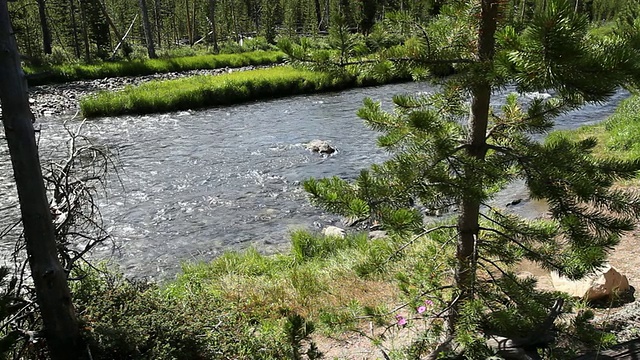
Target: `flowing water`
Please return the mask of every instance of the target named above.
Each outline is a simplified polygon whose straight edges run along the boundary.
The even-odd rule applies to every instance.
[[[163,278],[176,273],[182,261],[211,259],[226,250],[253,247],[265,252],[280,251],[288,246],[290,230],[297,228],[309,229],[339,223],[340,217],[325,213],[310,205],[300,184],[305,178],[336,176],[353,179],[360,170],[388,156],[375,146],[377,133],[367,129],[355,114],[365,96],[380,100],[390,108],[390,97],[396,93],[432,92],[433,87],[425,83],[407,83],[305,96],[213,109],[146,116],[131,116],[97,119],[85,124],[84,133],[96,143],[106,145],[119,154],[120,180],[110,179],[107,195],[99,200],[106,227],[110,230],[118,247],[116,251],[108,245],[97,250],[96,257],[115,259],[127,274]],[[617,103],[628,95],[621,90],[606,104],[587,106],[558,119],[558,128],[571,128],[600,121],[613,112]],[[0,148],[0,221],[7,225],[16,215],[16,199],[6,147],[3,141]],[[61,118],[41,118],[37,123],[41,129],[40,153],[47,154],[59,147],[65,134]],[[324,157],[305,150],[304,143],[314,139],[329,140],[339,151],[332,156]],[[501,193],[495,201],[499,205],[527,197],[524,185],[516,183]],[[525,201],[512,209],[526,216],[535,216],[543,210],[543,205]]]

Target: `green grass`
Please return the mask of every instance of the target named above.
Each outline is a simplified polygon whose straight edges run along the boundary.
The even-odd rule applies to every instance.
[[[379,83],[374,79],[358,79],[352,76],[337,77],[322,73],[282,66],[213,76],[201,76],[172,80],[149,82],[135,87],[131,86],[117,92],[102,92],[82,99],[80,104],[84,117],[111,116],[126,114],[142,114],[185,110],[213,106],[228,105],[261,99],[282,97],[308,93],[339,90],[358,85],[367,85]]]
[[[51,83],[57,83],[81,80],[87,80],[111,77],[134,76],[140,76],[153,74],[201,69],[212,69],[228,67],[234,68],[251,65],[267,65],[282,62],[285,56],[281,51],[256,51],[236,54],[204,55],[172,58],[168,59],[153,59],[109,62],[93,65],[76,64],[72,65],[63,65],[40,68],[25,67],[25,71],[30,78],[28,83],[33,86]]]
[[[262,255],[253,248],[242,252],[228,252],[209,263],[185,264],[181,275],[167,286],[165,292],[179,297],[197,290],[202,296],[220,299],[236,306],[239,311],[253,318],[258,318],[264,321],[277,321],[284,313],[293,312],[318,323],[325,332],[338,332],[357,325],[357,315],[365,315],[364,308],[384,308],[401,297],[394,293],[393,277],[381,265],[369,272],[360,271],[364,268],[374,269],[376,262],[372,255],[371,248],[383,248],[387,259],[395,248],[389,240],[368,241],[367,234],[350,235],[345,238],[319,236],[300,231],[292,233],[292,244],[290,252],[271,256]]]
[[[74,303],[81,315],[95,359],[119,358],[188,359],[221,358],[215,354],[233,355],[233,359],[288,359],[295,344],[290,335],[292,326],[301,319],[320,336],[335,336],[376,326],[382,329],[395,323],[397,305],[407,301],[407,294],[419,294],[433,277],[433,262],[433,252],[442,247],[441,241],[424,237],[417,240],[401,254],[395,254],[405,240],[394,238],[370,240],[366,233],[348,235],[344,238],[324,236],[298,231],[291,234],[291,251],[275,255],[262,255],[254,249],[237,252],[228,252],[208,263],[183,264],[183,272],[174,280],[162,285],[147,285],[131,282],[107,272],[101,274],[89,269],[81,281],[73,284]],[[415,313],[415,304],[410,299],[402,313]],[[399,291],[397,278],[407,287],[416,288]],[[417,282],[408,281],[408,271]]]
[[[621,102],[614,113],[607,119],[603,122],[595,125],[583,126],[574,130],[559,131],[553,132],[549,135],[550,139],[561,136],[574,140],[583,140],[587,138],[595,138],[598,143],[594,150],[594,155],[601,157],[612,157],[627,160],[636,159],[640,159],[640,96],[634,95]]]

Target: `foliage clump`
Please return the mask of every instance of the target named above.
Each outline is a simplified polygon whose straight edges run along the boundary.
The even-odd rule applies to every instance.
[[[199,293],[167,294],[155,285],[126,280],[118,275],[91,270],[83,274],[83,281],[74,284],[73,293],[76,307],[84,322],[84,331],[94,359],[207,359],[224,358],[232,353],[234,359],[280,359],[286,356],[286,347],[283,332],[260,328],[255,321],[223,301]]]

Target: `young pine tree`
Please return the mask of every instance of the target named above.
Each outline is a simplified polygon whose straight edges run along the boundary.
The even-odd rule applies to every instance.
[[[638,43],[638,28],[627,24],[624,37],[614,34],[604,38],[590,37],[588,18],[575,12],[572,1],[550,0],[536,13],[523,31],[516,32],[503,17],[507,1],[495,0],[451,1],[408,47],[382,52],[372,71],[392,71],[409,61],[415,74],[423,74],[447,63],[455,68],[455,75],[444,79],[440,93],[424,96],[394,96],[394,112],[383,111],[380,105],[368,99],[358,114],[372,128],[383,133],[377,142],[392,154],[388,161],[364,171],[352,182],[336,178],[306,181],[305,186],[315,203],[330,211],[364,222],[381,224],[385,229],[402,234],[424,233],[423,215],[414,203],[433,209],[458,209],[454,227],[457,234],[453,267],[453,292],[447,310],[447,332],[472,348],[480,332],[506,332],[512,335],[530,335],[544,316],[549,299],[535,295],[532,280],[520,280],[509,271],[511,266],[525,259],[573,278],[579,278],[603,263],[609,250],[616,245],[622,233],[632,229],[640,213],[640,197],[613,185],[617,180],[633,178],[640,167],[640,162],[598,158],[591,154],[597,142],[592,138],[577,142],[557,136],[553,141],[540,142],[536,136],[552,129],[555,117],[590,102],[603,102],[621,86],[634,86],[640,79],[640,59],[633,45]],[[550,218],[545,220],[525,220],[490,207],[487,203],[497,191],[518,178],[525,181],[532,198],[548,202]],[[491,106],[492,93],[514,84],[518,92],[544,92],[553,95],[521,103],[517,94],[507,95],[506,104],[499,108]],[[536,321],[522,314],[525,309],[533,311]]]

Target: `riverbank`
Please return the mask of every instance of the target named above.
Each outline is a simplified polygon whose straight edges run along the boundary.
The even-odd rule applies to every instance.
[[[81,99],[80,106],[84,117],[115,116],[129,114],[139,115],[186,110],[225,105],[232,105],[257,100],[278,98],[305,94],[344,90],[348,88],[378,85],[410,80],[411,76],[407,73],[398,73],[383,79],[355,72],[337,75],[329,73],[299,69],[289,66],[239,72],[217,76],[196,76],[184,79],[148,82],[138,86],[131,86],[119,91],[102,91]]]
[[[54,84],[29,87],[29,96],[32,110],[36,117],[49,116],[53,116],[72,115],[80,110],[80,99],[88,95],[101,91],[118,91],[123,89],[127,86],[136,86],[150,81],[178,79],[187,77],[207,75],[218,75],[241,71],[246,71],[270,67],[274,65],[266,65],[264,66],[247,66],[235,68],[229,68],[205,69],[176,72],[161,73],[143,76],[115,77],[91,80],[75,81],[58,84]]]

